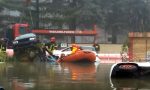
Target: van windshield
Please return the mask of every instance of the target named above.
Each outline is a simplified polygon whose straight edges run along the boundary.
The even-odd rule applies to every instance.
[[[20,27],[19,31],[21,35],[24,34],[29,33],[26,27]]]

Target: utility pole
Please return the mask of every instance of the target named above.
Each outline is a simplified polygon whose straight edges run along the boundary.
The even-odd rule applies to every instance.
[[[35,28],[38,29],[39,29],[39,0],[36,0],[36,17]]]
[[[76,30],[76,18],[73,14],[71,20],[71,21],[69,25],[69,29]],[[76,8],[77,4],[77,0],[75,0],[69,3],[71,4],[69,6],[72,8]],[[76,43],[76,36],[72,36],[71,39],[71,43]]]

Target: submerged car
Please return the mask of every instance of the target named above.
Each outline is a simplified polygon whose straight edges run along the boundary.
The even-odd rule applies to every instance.
[[[15,49],[28,47],[32,46],[38,42],[36,35],[33,33],[29,33],[27,34],[21,35],[15,38],[15,40],[13,42],[13,48]]]
[[[38,41],[36,34],[32,33],[26,33],[28,34],[24,34],[17,37],[15,39],[13,42],[13,46],[14,54],[18,56],[23,55],[21,54],[25,54],[30,57],[35,57],[34,51],[35,52],[39,49],[35,46],[39,43],[39,39]]]
[[[146,77],[150,77],[150,62],[120,62],[122,63],[117,63],[112,66],[110,72],[110,78],[141,78],[142,76],[142,78]]]

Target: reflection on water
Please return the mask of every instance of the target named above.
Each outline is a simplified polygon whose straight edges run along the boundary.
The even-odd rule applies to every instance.
[[[68,63],[60,63],[62,64],[53,63],[35,62],[37,63],[25,62],[15,62],[11,63],[0,63],[0,86],[2,86],[7,90],[117,90],[130,90],[134,88],[139,89],[137,88],[142,88],[144,87],[150,89],[149,85],[148,87],[150,81],[140,80],[134,79],[136,80],[128,79],[115,79],[113,80],[109,79],[109,74],[110,68],[112,64],[94,63]]]
[[[111,80],[112,88],[116,90],[116,89],[121,90],[150,90],[150,83],[149,85],[150,81],[150,78],[144,78],[134,79],[125,78],[121,79],[113,79]]]
[[[62,63],[61,65],[60,63],[61,69],[62,75],[63,73],[65,77],[66,75],[66,77],[65,81],[62,82],[64,82],[69,81],[67,82],[76,83],[80,83],[78,82],[82,83],[85,82],[83,83],[93,82],[93,84],[96,80],[95,81],[96,77],[96,68],[94,64],[95,63],[88,63],[84,64],[78,63]]]

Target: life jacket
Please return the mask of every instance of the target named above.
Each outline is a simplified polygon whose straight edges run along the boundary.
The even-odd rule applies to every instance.
[[[72,47],[72,51],[71,54],[73,54],[80,50],[80,48],[76,47]]]
[[[55,43],[50,43],[45,46],[47,47],[49,52],[53,52],[53,49],[54,51],[57,47],[57,44]]]

